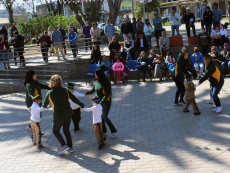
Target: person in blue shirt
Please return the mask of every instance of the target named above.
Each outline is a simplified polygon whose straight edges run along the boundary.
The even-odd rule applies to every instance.
[[[203,60],[204,58],[202,54],[200,53],[198,48],[196,47],[194,47],[194,52],[191,57],[191,63],[197,72],[198,71],[203,72],[204,68]],[[201,77],[202,73],[198,73],[198,77],[197,78],[199,79]]]
[[[70,42],[70,46],[73,54],[74,60],[76,58],[77,54],[77,33],[73,31],[75,30],[72,28],[71,27],[70,32],[68,35],[68,39]]]
[[[161,37],[161,33],[163,30],[162,23],[162,19],[163,18],[159,17],[159,13],[157,12],[153,15],[155,15],[155,18],[153,18],[153,22],[155,35],[157,46],[159,49],[159,37]]]
[[[151,35],[153,31],[152,26],[151,27],[150,22],[146,22],[146,26],[144,27],[144,31],[146,38],[147,39],[149,48],[151,48]]]
[[[98,69],[103,70],[103,72],[104,70],[106,77],[108,73],[110,68],[110,63],[108,59],[107,59],[105,55],[102,55],[100,60],[98,62]]]
[[[62,35],[62,40],[63,38],[62,42],[63,40],[62,47],[64,50],[65,56],[66,54],[66,50],[65,39],[66,33],[64,29],[60,27],[62,26],[58,25],[58,28]]]
[[[104,32],[108,39],[109,44],[111,42],[113,37],[114,37],[115,33],[115,26],[114,28],[113,24],[110,23],[110,19],[107,19],[107,23],[104,28]]]
[[[215,30],[216,26],[219,26],[220,24],[221,19],[222,21],[222,14],[223,16],[222,11],[219,7],[218,9],[218,4],[216,3],[214,3],[212,11],[213,15],[213,30]]]

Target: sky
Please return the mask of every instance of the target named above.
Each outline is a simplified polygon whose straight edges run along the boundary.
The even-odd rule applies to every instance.
[[[32,10],[32,3],[36,4],[35,5],[35,6],[41,4],[41,2],[39,1],[42,1],[44,4],[44,0],[33,0],[28,0],[28,4],[22,0],[15,0],[14,4],[13,5],[25,7],[23,8],[26,8],[27,12],[33,11]],[[1,11],[3,9],[5,9],[3,4],[0,3],[0,7]]]

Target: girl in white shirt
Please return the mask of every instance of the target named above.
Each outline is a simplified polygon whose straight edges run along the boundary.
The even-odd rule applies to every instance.
[[[100,100],[98,96],[95,96],[91,98],[89,95],[89,97],[92,103],[93,107],[89,108],[82,108],[82,111],[91,112],[92,110],[93,114],[93,130],[96,137],[98,141],[99,146],[98,149],[99,150],[101,150],[105,145],[104,141],[106,140],[105,136],[102,133],[102,117],[101,119],[102,111],[102,106],[100,104]]]

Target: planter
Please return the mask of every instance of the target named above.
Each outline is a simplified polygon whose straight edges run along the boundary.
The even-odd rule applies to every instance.
[[[169,37],[170,43],[170,47],[181,46],[183,46],[183,40],[182,36],[177,36],[173,37]]]
[[[188,37],[188,44],[190,45],[197,44],[197,36],[193,36],[195,37]]]

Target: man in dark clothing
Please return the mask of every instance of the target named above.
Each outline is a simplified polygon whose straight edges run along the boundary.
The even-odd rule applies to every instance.
[[[208,55],[209,50],[209,46],[211,42],[211,39],[209,33],[205,32],[205,28],[202,27],[201,29],[201,33],[198,34],[197,38],[197,42],[200,48],[200,51],[204,57],[207,53]]]
[[[137,39],[136,43],[136,47],[138,51],[139,55],[142,51],[145,51],[145,53],[148,49],[148,42],[146,38],[143,33],[140,33],[139,37]]]
[[[124,22],[121,26],[121,32],[123,35],[124,43],[126,40],[126,36],[129,35],[130,37],[131,38],[132,38],[133,28],[131,23],[129,23],[127,17],[126,19],[125,17]]]
[[[66,54],[66,50],[65,39],[66,33],[64,29],[60,27],[62,26],[58,25],[58,28],[62,35],[63,40],[61,41],[63,41],[62,46],[62,47],[64,50],[65,56]]]
[[[135,35],[137,31],[136,27],[137,21],[136,23],[136,18],[133,18],[132,21],[133,21],[132,25],[133,29],[133,40],[137,40],[136,39]]]
[[[193,13],[191,13],[191,10],[188,6],[186,9],[186,13],[183,18],[184,22],[186,25],[187,36],[190,37],[190,27],[192,27],[194,37],[195,35],[196,37],[195,24],[194,26],[195,18],[195,17]]]
[[[88,49],[88,44],[91,50],[92,49],[91,44],[91,40],[88,38],[91,38],[90,32],[91,26],[90,28],[89,23],[87,20],[85,23],[85,26],[83,26],[82,33],[84,34],[85,42],[85,51],[89,50]]]
[[[11,41],[13,42],[12,43],[14,47],[15,51],[14,55],[15,65],[17,65],[16,60],[17,53],[19,55],[20,59],[20,65],[22,62],[24,67],[25,66],[25,62],[23,54],[24,52],[24,37],[18,34],[17,30],[14,34],[15,39]]]

